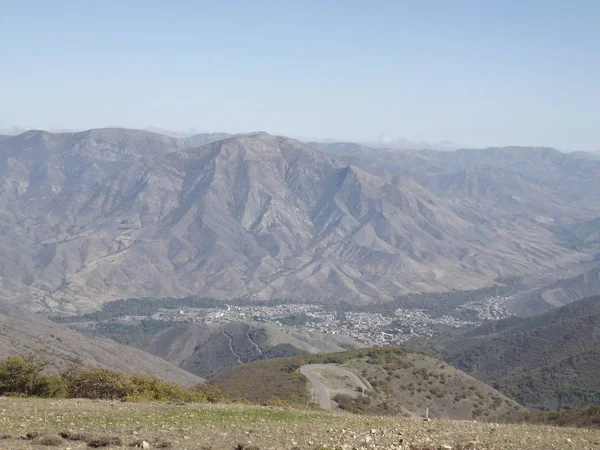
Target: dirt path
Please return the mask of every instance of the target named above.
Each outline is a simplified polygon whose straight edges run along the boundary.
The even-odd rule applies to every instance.
[[[250,334],[252,330],[252,327],[248,326],[247,335],[247,337],[250,343],[256,348],[260,355],[264,354],[260,346],[251,338]]]
[[[242,364],[243,362],[239,355],[235,350],[233,344],[233,337],[226,332],[222,326],[221,330],[222,334],[226,336],[228,338],[229,348],[232,353],[237,359],[239,364]]]
[[[328,375],[340,377],[347,377],[357,386],[363,389],[364,392],[369,390],[362,380],[354,373],[342,367],[332,364],[311,364],[300,367],[300,373],[308,379],[317,393],[319,406],[324,409],[331,410],[332,406],[331,400],[332,396],[332,387],[323,382],[323,375],[326,379]]]

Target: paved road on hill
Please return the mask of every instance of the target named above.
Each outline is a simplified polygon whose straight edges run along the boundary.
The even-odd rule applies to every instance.
[[[330,390],[321,380],[316,374],[317,371],[323,371],[340,376],[347,376],[358,386],[362,387],[366,392],[368,389],[363,382],[356,374],[342,367],[332,364],[310,364],[300,367],[300,373],[308,379],[315,389],[317,393],[319,406],[324,409],[328,410],[332,410]]]

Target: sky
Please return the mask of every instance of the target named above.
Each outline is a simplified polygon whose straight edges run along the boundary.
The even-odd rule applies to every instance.
[[[258,130],[291,136],[363,141],[389,136],[432,142],[447,140],[473,147],[504,145],[551,146],[565,150],[600,150],[600,2],[595,0],[488,0],[471,1],[351,0],[239,1],[79,0],[0,0],[0,126],[80,129],[115,125],[136,128],[154,126],[175,130],[243,132]]]

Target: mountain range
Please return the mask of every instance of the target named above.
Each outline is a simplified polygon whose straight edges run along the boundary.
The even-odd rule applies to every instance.
[[[544,148],[499,148],[448,152],[376,150],[354,144],[311,144],[263,133],[229,136],[218,134],[179,139],[139,130],[101,129],[75,133],[28,132],[0,139],[0,252],[2,256],[0,292],[5,299],[41,311],[55,310],[70,312],[96,309],[102,302],[126,297],[204,295],[223,298],[243,296],[260,298],[295,297],[362,304],[412,292],[473,289],[493,284],[497,277],[515,277],[594,259],[592,246],[572,246],[562,236],[600,217],[600,161]]]

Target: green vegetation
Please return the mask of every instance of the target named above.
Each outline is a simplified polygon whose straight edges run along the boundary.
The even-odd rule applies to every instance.
[[[308,397],[304,377],[295,370],[299,367],[299,360],[295,358],[278,358],[252,362],[239,366],[218,374],[211,381],[222,389],[227,396],[232,399],[245,398],[252,402],[266,404],[272,403],[291,404],[308,404]]]
[[[141,344],[148,338],[167,328],[173,326],[172,322],[148,319],[139,321],[134,324],[128,324],[114,321],[102,322],[96,323],[93,327],[77,328],[77,330],[93,336],[107,338],[126,345],[137,346]]]
[[[436,293],[429,293],[411,294],[399,296],[388,302],[374,303],[368,305],[356,307],[352,307],[352,310],[371,312],[377,312],[386,315],[392,315],[396,309],[417,309],[424,310],[433,317],[438,317],[446,315],[450,315],[459,318],[470,319],[468,311],[459,309],[457,307],[467,303],[482,299],[491,296],[510,295],[515,289],[514,280],[508,279],[498,279],[497,281],[503,284],[480,289],[472,290],[458,290]]]
[[[321,322],[321,319],[315,318],[308,315],[304,313],[300,314],[283,317],[276,320],[284,326],[301,326],[306,324],[311,323]]]
[[[157,298],[153,297],[133,298],[113,301],[104,303],[101,310],[81,315],[65,316],[54,316],[49,318],[53,321],[59,323],[98,322],[116,319],[128,316],[147,317],[151,316],[156,313],[161,309],[204,308],[214,309],[215,308],[226,309],[227,305],[246,306],[244,305],[261,306],[272,306],[284,304],[306,303],[300,300],[292,299],[253,300],[242,298],[225,300],[212,297],[187,296],[182,298],[170,297]]]
[[[283,298],[264,300],[259,300],[246,298],[222,299],[211,297],[187,296],[182,298],[170,297],[150,297],[125,299],[104,303],[101,310],[81,315],[67,316],[55,316],[49,318],[58,323],[97,322],[108,321],[128,316],[145,317],[150,317],[162,309],[205,308],[216,308],[225,309],[226,305],[237,306],[274,306],[288,304],[308,304],[312,302],[301,299]],[[397,308],[412,309],[423,309],[433,316],[452,315],[457,316],[457,306],[493,295],[508,295],[515,290],[514,279],[498,279],[498,285],[482,289],[433,293],[410,294],[397,297],[393,300],[388,302],[374,303],[363,306],[357,306],[341,301],[329,306],[321,305],[336,313],[339,319],[343,319],[345,312],[354,311],[378,312],[387,315],[392,315]],[[283,325],[300,325],[316,320],[303,314],[281,318]],[[462,314],[459,309],[458,314]]]
[[[10,357],[0,363],[0,395],[24,397],[63,398],[80,398],[127,401],[166,401],[210,403],[222,402],[227,400],[218,386],[200,385],[190,389],[182,387],[174,383],[167,383],[155,377],[141,376],[128,376],[103,368],[90,368],[82,366],[73,366],[58,375],[45,373],[49,363],[34,355]]]
[[[561,410],[585,406],[600,405],[600,389],[577,388],[587,381],[593,383],[594,378],[590,379],[587,375],[581,375],[587,379],[578,380],[571,378],[568,373],[569,367],[563,364],[556,366],[551,365],[545,370],[533,370],[507,377],[493,382],[493,386],[500,391],[513,398],[517,398],[525,404],[540,405],[539,409],[551,409],[547,405],[548,399],[552,400],[552,409]]]
[[[527,413],[523,415],[524,420],[529,423],[546,424],[557,426],[579,427],[592,428],[600,428],[600,406],[590,406],[592,407],[572,408],[560,411],[541,412],[533,413]]]
[[[431,340],[422,345],[460,369],[491,384],[501,392],[528,407],[540,410],[558,410],[576,407],[600,405],[599,375],[600,371],[600,336],[597,332],[600,327],[600,297],[591,297],[570,304],[541,315],[525,318],[511,318],[485,324],[475,329],[450,333]]]
[[[367,395],[363,396],[353,397],[349,395],[343,394],[339,394],[332,398],[337,404],[340,409],[353,413],[358,414],[363,413],[367,411],[371,403],[371,398]]]
[[[301,365],[308,364],[344,364],[356,360],[365,360],[375,364],[392,363],[411,353],[419,353],[407,349],[396,347],[384,347],[380,348],[358,349],[343,352],[302,356],[287,358],[278,358],[248,363],[218,374],[211,381],[220,387],[227,396],[232,399],[244,397],[253,402],[266,404],[274,401],[286,404],[306,404],[309,400],[308,392],[306,388],[306,380],[298,371]],[[268,384],[264,380],[269,380]]]
[[[36,397],[49,398],[54,397],[63,398],[67,396],[66,386],[62,378],[55,375],[45,374],[44,371],[49,365],[47,361],[34,355],[10,357],[0,364],[0,395],[7,395],[27,397],[35,396]]]
[[[261,404],[309,404],[311,392],[307,388],[307,381],[298,370],[304,364],[335,364],[342,365],[361,377],[370,387],[366,396],[352,395],[350,391],[334,392],[334,399],[341,409],[354,413],[382,415],[424,414],[425,407],[429,407],[432,417],[442,417],[466,419],[504,419],[508,417],[520,417],[521,406],[499,395],[489,387],[468,377],[437,359],[420,352],[399,347],[383,347],[351,350],[343,352],[266,360],[244,364],[218,374],[211,381],[221,387],[229,398],[247,397],[250,401]]]
[[[221,300],[214,298],[195,297],[175,298],[171,297],[165,298],[155,298],[151,297],[127,299],[104,303],[101,310],[77,316],[58,316],[50,317],[50,319],[58,323],[95,322],[105,321],[119,318],[127,316],[143,316],[148,317],[153,315],[161,309],[179,309],[187,307],[200,308],[226,308],[225,303]]]

